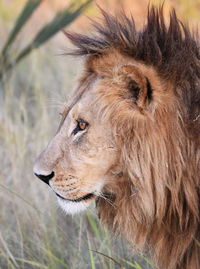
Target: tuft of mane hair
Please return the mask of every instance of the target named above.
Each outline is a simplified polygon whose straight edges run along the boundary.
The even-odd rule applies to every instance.
[[[164,21],[163,6],[159,8],[153,6],[148,9],[147,21],[142,30],[137,30],[133,18],[128,18],[123,11],[117,18],[101,10],[103,17],[103,23],[93,22],[94,32],[91,36],[68,32],[64,32],[76,48],[72,51],[65,54],[79,56],[85,56],[88,61],[92,58],[100,58],[108,54],[110,49],[117,51],[125,58],[133,59],[134,63],[143,64],[147,70],[153,69],[162,82],[167,82],[162,85],[170,85],[177,102],[171,105],[170,92],[166,96],[166,104],[161,108],[157,106],[153,121],[150,117],[145,121],[139,120],[131,122],[131,115],[123,124],[116,119],[113,126],[118,124],[121,135],[120,140],[124,166],[123,175],[118,177],[107,189],[108,193],[112,190],[116,197],[111,199],[116,206],[117,210],[100,198],[97,204],[101,220],[112,229],[126,235],[136,248],[142,248],[150,253],[160,269],[200,269],[200,263],[200,46],[197,34],[192,33],[189,28],[179,21],[174,10],[170,13],[169,25]],[[137,194],[133,200],[130,195],[130,188],[135,190]],[[149,90],[149,99],[154,99],[155,95]],[[151,87],[147,79],[147,89]],[[138,88],[135,89],[137,99],[138,93]],[[95,72],[89,69],[89,63],[87,72]],[[164,94],[169,90],[164,87]]]
[[[146,64],[153,66],[161,77],[165,80],[172,81],[175,87],[181,87],[185,91],[183,95],[183,101],[187,110],[185,113],[186,119],[188,116],[188,123],[193,119],[192,127],[198,136],[200,132],[200,119],[199,115],[200,93],[200,88],[198,80],[200,77],[199,59],[200,61],[200,47],[198,38],[198,34],[191,34],[190,30],[177,18],[175,10],[171,11],[169,26],[167,27],[164,19],[163,10],[163,5],[160,9],[153,6],[148,9],[147,23],[143,30],[137,32],[133,17],[130,20],[123,11],[117,18],[107,13],[101,9],[102,14],[104,19],[103,23],[94,22],[93,26],[96,30],[92,36],[88,36],[75,33],[65,32],[66,35],[75,46],[76,49],[65,54],[76,56],[102,55],[110,48],[116,48],[122,53],[132,57],[136,60],[141,61]],[[190,89],[188,87],[188,81]]]

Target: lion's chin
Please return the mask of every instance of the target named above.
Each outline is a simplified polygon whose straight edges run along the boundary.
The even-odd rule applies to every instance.
[[[70,200],[65,200],[61,198],[58,197],[58,202],[59,206],[63,209],[66,214],[71,214],[71,215],[79,213],[87,209],[87,208],[91,203],[93,199],[87,200],[83,200],[78,202],[68,201]]]

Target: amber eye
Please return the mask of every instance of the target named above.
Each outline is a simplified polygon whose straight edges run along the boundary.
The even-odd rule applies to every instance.
[[[80,119],[78,120],[77,121],[77,125],[75,129],[73,130],[72,134],[75,135],[79,132],[80,132],[86,129],[88,125],[88,123],[81,119]]]
[[[80,130],[84,130],[86,128],[87,124],[86,122],[78,122],[78,125]]]

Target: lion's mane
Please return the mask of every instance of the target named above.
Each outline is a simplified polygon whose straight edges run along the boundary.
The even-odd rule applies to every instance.
[[[197,37],[185,26],[178,20],[175,11],[171,11],[169,26],[165,23],[162,8],[151,7],[148,12],[147,22],[143,30],[137,32],[133,19],[128,19],[124,13],[117,19],[103,11],[104,23],[94,23],[97,33],[91,37],[67,32],[68,37],[77,48],[69,54],[78,55],[85,55],[88,59],[92,57],[101,57],[111,48],[115,48],[121,55],[132,57],[134,61],[143,63],[149,70],[153,69],[163,83],[168,83],[173,91],[174,100],[165,88],[165,103],[155,109],[153,119],[149,117],[145,120],[130,113],[124,113],[123,108],[118,108],[111,106],[109,115],[112,119],[113,129],[117,134],[116,142],[121,150],[121,162],[122,170],[116,177],[114,182],[110,182],[103,191],[116,194],[107,198],[113,201],[114,207],[103,199],[99,199],[97,205],[101,219],[112,229],[126,235],[130,240],[135,248],[142,248],[150,252],[160,268],[175,269],[179,268],[196,269],[200,268],[200,175],[200,148],[199,144],[200,124],[200,50]]]

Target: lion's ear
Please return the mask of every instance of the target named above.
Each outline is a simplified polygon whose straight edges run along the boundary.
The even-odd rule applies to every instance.
[[[152,90],[151,85],[147,77],[145,77],[142,73],[136,66],[130,65],[122,65],[117,71],[118,81],[119,79],[120,84],[123,84],[123,87],[126,87],[131,95],[129,95],[133,98],[133,102],[142,110],[146,108],[150,102],[152,97]]]

